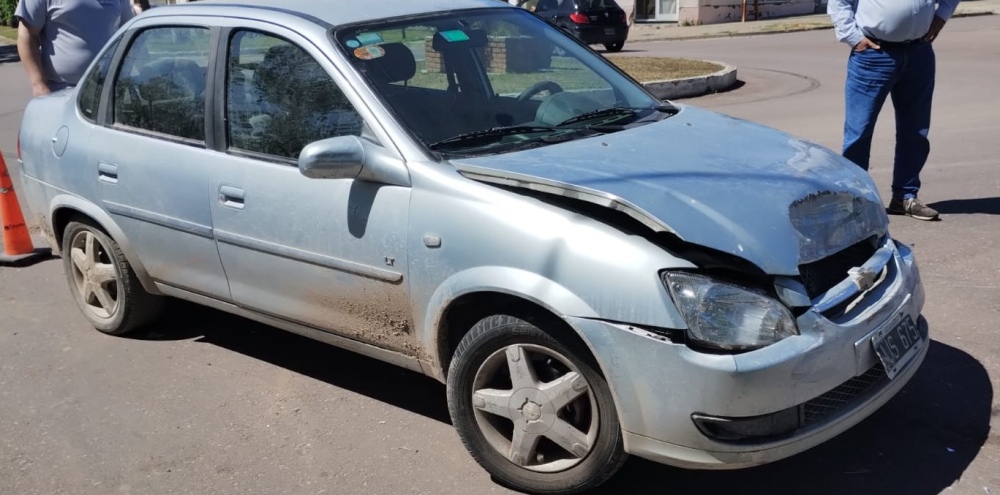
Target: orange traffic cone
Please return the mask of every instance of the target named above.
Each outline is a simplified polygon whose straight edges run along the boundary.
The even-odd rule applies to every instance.
[[[0,266],[22,266],[34,263],[48,256],[50,250],[34,248],[7,168],[1,152],[0,155],[0,225],[2,225],[2,251],[0,251]]]

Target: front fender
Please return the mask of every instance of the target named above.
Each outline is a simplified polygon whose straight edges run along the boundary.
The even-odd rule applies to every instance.
[[[483,266],[469,269],[453,274],[437,287],[427,303],[423,325],[424,349],[436,350],[441,337],[441,321],[450,304],[464,295],[481,292],[490,292],[506,294],[527,300],[540,306],[558,316],[571,315],[586,318],[597,318],[599,314],[582,299],[565,287],[552,280],[522,269],[498,266]],[[443,362],[444,356],[437,356],[437,362]]]
[[[79,197],[67,194],[59,194],[54,197],[50,203],[48,222],[48,226],[54,234],[54,238],[61,239],[62,232],[55,232],[55,220],[60,211],[68,209],[73,210],[88,217],[98,224],[117,244],[128,260],[131,267],[144,289],[151,294],[162,295],[158,289],[142,263],[141,259],[135,251],[132,245],[121,229],[108,213],[96,205]],[[53,243],[54,252],[59,253],[62,246]]]

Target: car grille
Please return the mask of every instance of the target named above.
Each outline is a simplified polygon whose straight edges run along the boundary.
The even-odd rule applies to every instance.
[[[852,378],[826,393],[805,403],[773,413],[751,417],[722,417],[696,413],[692,415],[692,420],[701,433],[718,442],[740,444],[752,444],[778,440],[789,436],[802,429],[821,422],[833,417],[847,407],[866,399],[869,392],[884,382],[887,378],[882,364],[878,363],[863,374]]]
[[[875,242],[871,239],[866,239],[821,260],[799,266],[799,272],[803,283],[810,298],[814,298],[824,293],[848,276],[848,270],[863,265],[876,251]]]
[[[850,404],[873,388],[875,384],[886,377],[885,370],[880,362],[862,375],[852,378],[830,391],[802,405],[802,422],[801,426],[805,426],[822,421],[844,407]]]

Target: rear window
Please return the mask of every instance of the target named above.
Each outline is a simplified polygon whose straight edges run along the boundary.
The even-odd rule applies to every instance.
[[[576,0],[577,5],[580,10],[588,10],[610,8],[618,8],[618,5],[612,0]]]

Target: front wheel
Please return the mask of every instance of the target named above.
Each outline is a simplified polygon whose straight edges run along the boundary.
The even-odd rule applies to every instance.
[[[569,494],[594,488],[611,477],[627,458],[623,445],[621,429],[609,387],[585,348],[560,341],[531,323],[508,315],[495,315],[479,321],[461,341],[449,369],[447,390],[450,415],[464,444],[474,458],[501,484],[523,491],[550,494]]]
[[[625,41],[621,40],[619,41],[609,42],[604,44],[605,49],[609,52],[620,52],[623,48]]]
[[[63,238],[63,252],[64,266],[71,293],[86,318],[94,327],[102,332],[114,335],[124,335],[153,320],[159,313],[162,306],[162,298],[150,294],[145,291],[117,243],[100,229],[88,222],[72,221],[65,227]]]

